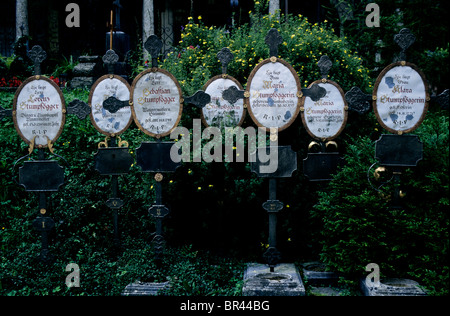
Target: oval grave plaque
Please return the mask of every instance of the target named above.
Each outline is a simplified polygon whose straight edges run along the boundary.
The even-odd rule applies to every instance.
[[[177,125],[181,117],[183,99],[180,85],[172,74],[160,68],[154,68],[143,71],[135,78],[132,84],[131,100],[132,104],[132,112],[134,120],[139,129],[145,133],[153,137],[160,137],[168,135]]]
[[[428,107],[429,96],[428,87],[423,73],[413,64],[402,61],[391,64],[381,72],[376,81],[373,92],[373,108],[378,121],[383,128],[393,133],[406,133],[415,130],[421,123],[425,117]]]
[[[301,115],[303,124],[310,135],[314,138],[323,141],[334,139],[341,133],[346,124],[348,113],[348,108],[342,88],[336,83],[330,80],[318,80],[309,85],[309,89],[312,85],[317,84],[326,90],[326,95],[317,101],[313,101],[310,97],[302,96],[302,110]]]
[[[54,143],[60,135],[63,129],[66,114],[65,103],[62,93],[58,86],[51,80],[42,76],[32,76],[24,81],[16,92],[13,102],[13,119],[16,130],[22,139],[29,145],[34,139],[35,146],[43,147],[47,147],[49,142]]]
[[[226,75],[220,75],[212,78],[205,85],[203,90],[211,96],[211,102],[202,108],[201,117],[202,121],[206,127],[210,126],[221,127],[233,127],[241,125],[245,118],[244,99],[240,99],[235,103],[233,104],[223,99],[222,95],[223,91],[227,89],[231,86],[235,86],[238,90],[243,90],[243,88],[239,82],[233,77]]]
[[[249,113],[255,124],[268,130],[272,128],[276,128],[280,131],[290,126],[297,116],[300,108],[300,100],[299,96],[300,88],[300,84],[298,76],[294,69],[286,62],[278,58],[272,57],[261,62],[255,67],[250,75],[246,90],[247,97],[246,101]]]
[[[91,108],[91,113],[90,115],[93,126],[100,132],[108,136],[119,135],[127,129],[131,123],[132,119],[131,107],[129,106],[123,107],[113,113],[107,110],[103,106],[103,102],[110,97],[114,97],[122,101],[128,101],[130,98],[130,93],[131,87],[122,77],[115,75],[104,75],[95,82],[91,89],[88,103]]]

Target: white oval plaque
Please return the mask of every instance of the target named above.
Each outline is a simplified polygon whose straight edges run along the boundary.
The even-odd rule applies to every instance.
[[[132,84],[132,112],[135,123],[144,133],[154,137],[160,137],[168,135],[177,125],[181,117],[182,109],[182,95],[181,88],[173,75],[163,69],[153,68],[140,73],[134,80]]]
[[[14,98],[13,105],[13,119],[16,130],[22,139],[29,145],[34,139],[34,146],[47,147],[49,141],[53,144],[60,135],[63,129],[66,111],[65,106],[65,102],[60,89],[54,82],[47,78],[42,76],[33,76],[24,81],[17,91]]]
[[[211,96],[211,102],[202,108],[201,117],[205,126],[226,127],[233,127],[241,125],[245,117],[244,101],[240,98],[236,103],[232,104],[222,98],[222,92],[232,86],[234,86],[240,90],[244,90],[237,80],[230,76],[223,77],[220,75],[212,78],[207,82],[203,90]]]
[[[388,66],[380,73],[375,84],[373,92],[373,105],[376,117],[381,126],[387,130],[394,133],[406,133],[415,130],[422,122],[426,114],[428,107],[429,96],[428,89],[425,78],[421,71],[413,64],[405,62],[397,62]]]
[[[304,96],[302,98],[303,110],[301,115],[303,123],[308,133],[314,138],[324,141],[336,138],[342,131],[345,126],[347,119],[347,103],[345,99],[343,91],[338,84],[330,80],[323,82],[322,80],[318,80],[309,85],[317,84],[326,90],[326,95],[317,101],[313,101],[311,98]]]
[[[130,86],[122,77],[115,75],[106,75],[99,78],[94,84],[91,89],[88,103],[91,107],[91,122],[98,131],[108,136],[115,135],[119,135],[127,129],[131,123],[132,119],[131,106],[122,107],[118,111],[113,113],[103,108],[103,101],[112,96],[122,101],[128,101],[130,98]]]
[[[263,61],[255,67],[250,75],[246,91],[249,97],[246,100],[249,113],[255,124],[268,130],[272,128],[276,128],[280,131],[288,127],[296,118],[299,112],[300,106],[300,98],[298,97],[300,89],[300,84],[298,76],[294,69],[286,62],[280,59],[271,58]]]

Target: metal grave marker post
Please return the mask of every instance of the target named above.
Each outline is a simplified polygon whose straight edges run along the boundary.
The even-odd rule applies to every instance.
[[[304,174],[308,177],[310,181],[324,181],[331,180],[333,174],[342,161],[338,152],[327,152],[329,147],[337,149],[337,145],[333,140],[341,133],[345,126],[347,121],[348,107],[342,88],[335,82],[327,78],[328,73],[332,66],[332,61],[325,55],[320,58],[318,64],[322,77],[322,79],[313,82],[310,87],[315,84],[326,90],[326,95],[318,100],[313,100],[305,95],[302,97],[301,116],[303,124],[308,134],[316,140],[310,143],[307,150],[311,150],[315,146],[319,147],[319,152],[315,153],[309,152],[307,156],[303,161],[303,166]]]
[[[392,166],[395,189],[392,208],[400,208],[400,177],[403,168],[416,166],[423,156],[423,146],[417,135],[405,135],[415,130],[422,122],[425,117],[430,99],[428,84],[423,73],[417,66],[406,61],[406,51],[415,41],[414,35],[407,29],[402,29],[399,34],[394,36],[394,41],[401,47],[400,61],[392,63],[382,70],[375,83],[372,96],[374,113],[380,125],[385,129],[394,134],[382,134],[375,146],[375,157],[381,166]]]
[[[270,146],[257,148],[256,152],[251,155],[251,170],[261,177],[269,177],[269,200],[263,203],[263,207],[269,214],[269,247],[263,255],[270,269],[270,272],[274,272],[275,266],[280,262],[281,254],[277,249],[276,234],[277,214],[283,207],[283,203],[276,199],[276,178],[283,177],[290,177],[297,168],[297,156],[290,146],[278,146],[278,132],[287,128],[294,121],[300,110],[300,100],[302,93],[298,77],[293,67],[283,60],[278,58],[278,46],[283,40],[276,29],[270,29],[266,37],[266,42],[270,49],[270,58],[262,61],[251,72],[244,95],[244,101],[252,119],[258,127],[270,132]],[[242,97],[237,88],[224,90],[223,97],[231,102]],[[262,171],[268,162],[263,161],[259,158],[270,155],[270,160],[275,160],[276,170]]]
[[[65,101],[61,91],[54,82],[41,74],[41,64],[46,58],[47,54],[40,46],[36,45],[27,53],[34,64],[34,75],[25,80],[17,90],[13,100],[13,107],[11,111],[2,111],[2,117],[12,116],[15,128],[20,137],[29,145],[28,154],[20,158],[14,163],[13,172],[20,162],[24,161],[23,166],[19,167],[18,181],[14,179],[18,184],[24,187],[26,192],[37,192],[39,203],[39,215],[33,222],[33,227],[41,233],[41,252],[39,258],[44,263],[50,263],[54,259],[48,248],[48,233],[55,225],[53,219],[48,216],[47,193],[58,191],[64,183],[64,168],[58,164],[58,160],[46,160],[44,149],[48,148],[51,155],[63,159],[67,163],[64,158],[54,153],[53,145],[61,134],[65,123],[66,114],[75,114],[81,119],[86,116],[82,114],[85,110],[82,104],[75,104],[66,110]],[[37,147],[37,159],[32,159],[31,155]]]
[[[104,203],[113,211],[114,246],[116,250],[120,247],[120,241],[118,227],[118,210],[123,206],[124,202],[118,196],[119,191],[118,180],[118,175],[127,174],[134,160],[129,151],[128,142],[121,139],[119,135],[128,129],[132,121],[131,108],[129,104],[130,94],[131,87],[123,78],[114,74],[115,65],[120,57],[112,50],[108,50],[102,59],[106,65],[109,73],[99,78],[92,86],[89,97],[90,115],[91,121],[95,129],[106,136],[105,141],[98,143],[98,152],[94,154],[95,168],[101,175],[111,175],[111,180],[112,196]]]
[[[222,95],[224,90],[228,89],[230,87],[235,87],[239,90],[243,89],[242,85],[233,77],[227,74],[227,68],[229,63],[233,59],[233,55],[227,47],[221,49],[217,55],[222,64],[222,74],[212,77],[205,85],[203,89],[205,92],[211,96],[211,102],[202,108],[201,115],[202,122],[206,127],[210,126],[223,127],[231,127],[240,126],[245,119],[246,111],[243,100],[236,100],[236,102],[232,103],[224,99]]]
[[[169,209],[162,204],[162,188],[163,172],[174,172],[180,164],[173,162],[170,156],[170,150],[176,142],[162,142],[161,138],[170,134],[173,129],[178,125],[183,109],[183,103],[189,103],[201,108],[211,101],[210,96],[202,91],[197,91],[193,96],[183,97],[180,85],[174,76],[169,72],[158,67],[157,58],[162,47],[162,42],[156,35],[152,35],[145,41],[145,47],[152,57],[152,67],[140,73],[133,81],[131,88],[130,102],[133,119],[140,130],[146,134],[157,139],[157,142],[143,142],[136,150],[136,162],[141,168],[142,172],[155,172],[156,190],[156,200],[154,205],[149,208],[149,214],[156,219],[156,232],[152,241],[155,252],[155,257],[159,262],[162,257],[165,241],[163,234],[162,223],[163,218],[169,214]]]

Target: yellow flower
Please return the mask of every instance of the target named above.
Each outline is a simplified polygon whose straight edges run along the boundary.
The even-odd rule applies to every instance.
[[[201,20],[203,18],[200,16],[198,16],[198,20]]]
[[[201,187],[200,186],[196,189],[201,190]]]

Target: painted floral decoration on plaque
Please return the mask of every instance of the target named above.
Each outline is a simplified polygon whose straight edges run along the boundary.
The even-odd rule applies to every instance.
[[[119,135],[129,127],[132,119],[131,107],[129,106],[123,107],[113,113],[104,108],[103,102],[110,97],[114,97],[119,100],[126,101],[130,99],[130,86],[124,79],[119,76],[113,75],[105,75],[97,80],[97,82],[92,87],[89,99],[89,103],[91,107],[91,120],[95,128],[102,133],[106,135]]]

